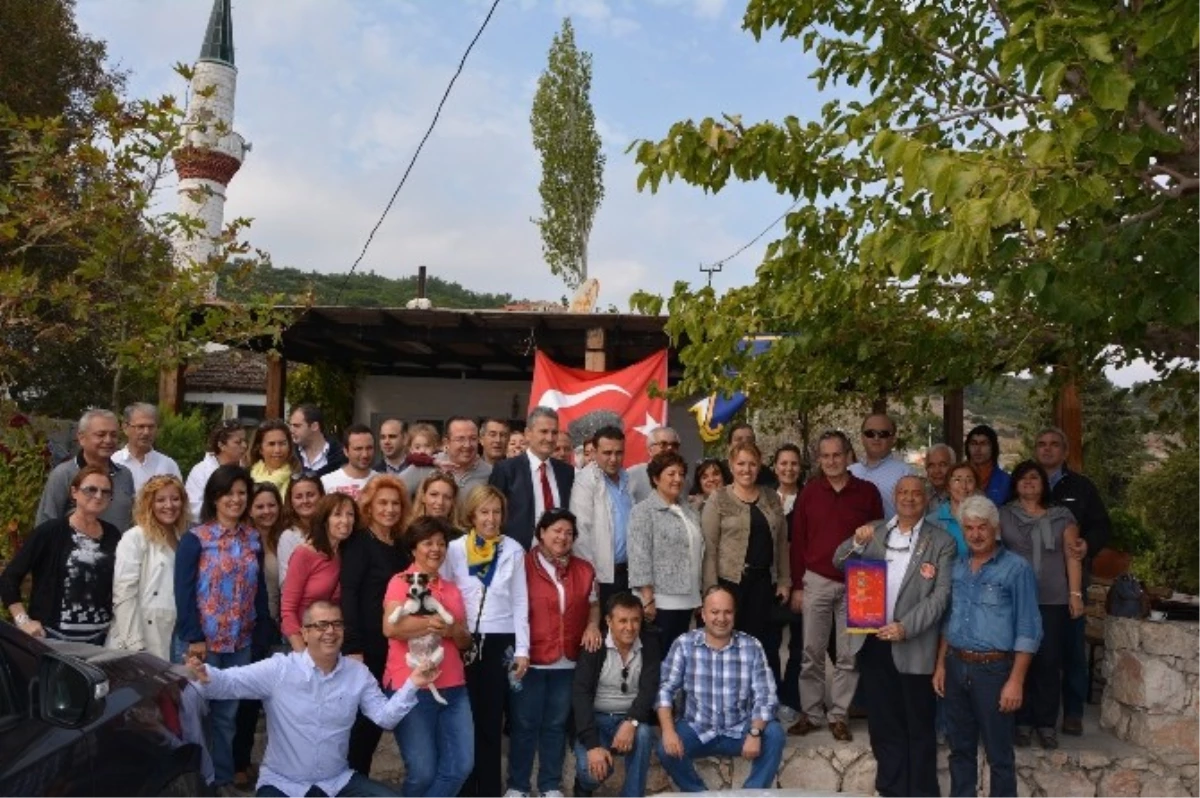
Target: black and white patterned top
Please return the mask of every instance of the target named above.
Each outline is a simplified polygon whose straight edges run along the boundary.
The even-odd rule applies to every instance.
[[[89,640],[106,631],[112,620],[112,583],[115,563],[113,553],[102,549],[100,540],[92,538],[72,527],[72,546],[65,564],[62,598],[56,630],[66,639]]]

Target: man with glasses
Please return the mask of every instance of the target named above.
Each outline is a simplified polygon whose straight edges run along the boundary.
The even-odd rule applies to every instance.
[[[158,410],[153,404],[138,402],[126,407],[123,414],[123,430],[127,440],[126,446],[115,452],[112,458],[114,462],[130,470],[136,494],[151,477],[158,475],[173,475],[182,482],[183,478],[177,463],[170,457],[154,449],[158,423]]]
[[[875,485],[882,500],[884,513],[882,518],[890,518],[895,515],[893,496],[897,482],[903,477],[912,474],[911,469],[902,461],[892,456],[896,440],[896,424],[887,414],[871,414],[864,419],[861,430],[864,459],[849,466],[850,473]]]
[[[821,473],[806,483],[794,505],[791,542],[792,612],[803,613],[804,646],[799,688],[802,716],[787,730],[794,735],[805,735],[819,727],[827,717],[834,740],[849,741],[853,738],[846,718],[859,679],[846,625],[844,574],[832,563],[835,550],[860,527],[885,518],[881,497],[875,485],[854,476],[847,468],[851,446],[848,437],[838,430],[823,433],[817,445]],[[825,708],[825,660],[831,629],[836,629],[836,654],[830,705]]]
[[[112,480],[113,496],[108,506],[98,517],[123,531],[133,526],[132,511],[135,494],[134,480],[130,470],[115,462],[113,458],[119,439],[117,415],[108,410],[94,409],[84,413],[78,422],[76,438],[81,448],[77,456],[61,463],[50,473],[43,491],[37,512],[35,524],[39,525],[49,520],[68,516],[75,509],[71,497],[70,484],[79,470],[88,465],[104,468]]]
[[[257,795],[262,796],[394,796],[398,793],[350,768],[347,759],[350,733],[359,712],[384,729],[392,729],[417,704],[417,693],[434,682],[440,672],[414,670],[405,685],[387,699],[365,664],[340,654],[345,631],[342,611],[336,603],[317,601],[303,613],[302,626],[305,650],[277,655],[251,665],[221,669],[206,665],[197,657],[190,657],[186,664],[202,696],[210,700],[263,700],[270,732],[257,783]]]
[[[672,428],[664,426],[653,429],[647,439],[647,448],[649,459],[653,459],[656,455],[666,452],[678,452],[681,444],[678,433]],[[647,463],[639,463],[628,469],[629,485],[629,490],[635,504],[639,503],[649,497],[654,492],[647,473]]]
[[[605,604],[608,630],[603,647],[592,653],[582,649],[575,668],[573,692],[576,740],[574,745],[576,764],[575,796],[590,796],[613,772],[613,754],[626,757],[625,780],[620,794],[626,796],[644,796],[654,736],[650,726],[659,685],[661,655],[657,633],[643,624],[643,608],[640,600],[627,591],[613,594]]]

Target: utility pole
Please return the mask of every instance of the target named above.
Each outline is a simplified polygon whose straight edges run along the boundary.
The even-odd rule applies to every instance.
[[[719,262],[718,263],[708,266],[701,264],[699,267],[699,271],[707,273],[707,283],[710,288],[712,284],[713,274],[721,272],[723,268],[723,263]]]

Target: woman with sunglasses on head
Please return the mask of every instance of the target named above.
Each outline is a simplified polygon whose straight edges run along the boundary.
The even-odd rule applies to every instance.
[[[307,540],[294,552],[283,588],[281,598],[281,629],[296,652],[304,651],[306,645],[302,633],[302,619],[304,611],[316,601],[340,602],[340,576],[341,562],[339,549],[359,525],[358,509],[354,499],[344,493],[327,494],[321,501],[311,521]]]
[[[175,594],[177,618],[173,660],[182,664],[192,657],[221,668],[250,664],[253,646],[267,647],[272,625],[255,621],[269,617],[261,540],[258,532],[249,522],[249,497],[253,483],[247,470],[237,465],[222,465],[213,472],[206,485],[199,523],[180,539],[175,562]],[[215,788],[219,791],[234,782],[233,742],[238,701],[211,701],[208,709]]]
[[[288,492],[285,513],[285,529],[281,534],[276,551],[278,574],[278,583],[281,591],[285,580],[291,557],[297,548],[307,539],[310,523],[325,492],[320,477],[312,474],[301,474],[294,477]]]
[[[286,497],[293,475],[300,473],[301,467],[299,459],[293,446],[289,427],[283,420],[275,419],[262,422],[257,429],[252,443],[250,447],[248,460],[252,477],[256,483],[268,482],[274,485],[282,497]]]
[[[171,638],[176,620],[173,585],[175,554],[179,539],[186,532],[189,522],[183,484],[174,475],[157,475],[148,480],[136,498],[134,510],[136,525],[123,534],[116,550],[113,596],[113,622],[106,642],[109,648],[149,652],[165,660],[170,661]]]
[[[470,491],[463,509],[470,528],[466,535],[451,542],[441,572],[459,587],[465,603],[467,628],[472,634],[477,656],[466,667],[466,680],[472,708],[475,745],[475,767],[459,794],[463,796],[493,796],[502,794],[501,749],[504,702],[497,699],[506,693],[510,670],[514,679],[522,679],[529,665],[529,615],[524,550],[518,542],[502,534],[506,502],[503,493],[491,485],[478,485]]]
[[[536,543],[524,557],[529,606],[530,666],[510,695],[512,726],[510,739],[507,795],[530,795],[535,754],[538,761],[537,788],[540,795],[560,795],[575,664],[582,649],[594,653],[604,644],[599,627],[600,611],[593,565],[571,553],[578,534],[575,515],[565,509],[551,509],[541,516],[534,531]]]
[[[388,642],[382,631],[384,599],[388,584],[394,575],[407,569],[411,563],[411,553],[403,538],[408,512],[408,488],[393,474],[380,474],[367,483],[358,499],[361,525],[341,547],[340,585],[345,634],[342,650],[345,655],[362,661],[381,686],[388,655]],[[351,732],[347,757],[351,767],[367,774],[384,730],[360,713]]]
[[[245,430],[238,419],[227,419],[216,426],[210,433],[205,457],[190,470],[185,484],[191,518],[199,518],[207,482],[214,471],[219,467],[225,465],[241,465],[247,451],[247,438]]]
[[[47,521],[37,526],[0,575],[0,597],[18,628],[32,636],[103,644],[112,620],[112,595],[115,554],[121,535],[120,530],[98,517],[108,508],[113,496],[113,483],[106,468],[85,465],[72,479],[69,490],[74,509],[69,515]],[[32,577],[28,606],[22,598],[23,582],[27,576]]]
[[[426,476],[419,485],[415,493],[409,517],[409,524],[419,517],[432,517],[445,519],[456,531],[453,539],[462,535],[462,526],[457,511],[457,499],[459,488],[453,475],[445,471],[435,470]]]

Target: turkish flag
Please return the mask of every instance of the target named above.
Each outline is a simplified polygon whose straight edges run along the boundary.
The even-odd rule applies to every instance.
[[[560,429],[567,430],[572,423],[596,411],[610,411],[621,417],[626,438],[626,466],[647,461],[646,440],[651,431],[667,423],[667,407],[664,397],[650,398],[649,389],[652,381],[664,392],[667,387],[667,349],[619,371],[595,372],[563,366],[553,361],[541,351],[536,351],[534,373],[530,398],[530,411],[536,406],[551,407],[559,413]]]

